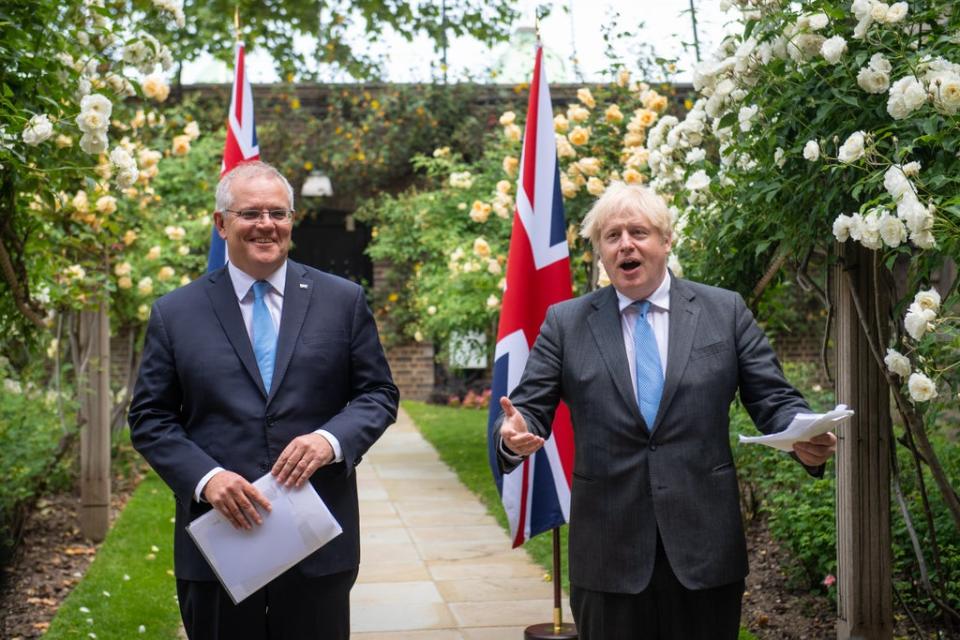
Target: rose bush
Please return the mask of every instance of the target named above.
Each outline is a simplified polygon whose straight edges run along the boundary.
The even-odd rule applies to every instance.
[[[955,426],[947,417],[956,413],[960,386],[960,351],[956,262],[960,254],[960,204],[958,168],[960,72],[956,54],[960,16],[951,2],[939,1],[888,4],[874,0],[820,0],[799,5],[771,0],[726,2],[740,11],[741,34],[726,39],[713,59],[695,69],[696,101],[684,120],[663,118],[647,139],[653,186],[672,200],[684,232],[677,251],[694,277],[749,292],[759,283],[773,282],[782,264],[792,263],[809,285],[809,265],[824,267],[838,258],[835,243],[857,243],[874,253],[874,263],[894,303],[895,322],[862,317],[873,335],[890,336],[887,345],[874,340],[872,350],[889,377],[902,427],[901,440],[915,454],[917,469],[938,491],[939,496],[916,493],[905,522],[934,512],[951,514],[952,528],[941,518],[925,551],[913,559],[925,577],[917,589],[933,602],[957,604],[941,555],[960,539],[960,504],[956,491],[956,476],[944,462],[943,444],[955,436]],[[901,564],[901,574],[917,573],[914,566]],[[872,291],[856,291],[861,300],[876,294]]]

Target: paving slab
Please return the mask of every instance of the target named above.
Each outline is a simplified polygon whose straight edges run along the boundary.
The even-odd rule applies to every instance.
[[[545,570],[531,560],[523,549],[512,549],[508,536],[473,493],[466,489],[417,429],[402,407],[396,424],[390,427],[357,467],[361,522],[361,565],[357,583],[351,594],[352,638],[372,640],[521,640],[525,626],[551,621],[553,584],[544,580]],[[564,595],[564,621],[572,620],[567,599]]]

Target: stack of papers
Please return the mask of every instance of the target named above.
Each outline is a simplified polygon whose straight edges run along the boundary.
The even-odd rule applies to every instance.
[[[281,485],[269,473],[252,483],[270,502],[272,508],[269,514],[258,508],[264,522],[248,530],[238,530],[215,509],[196,519],[187,526],[187,530],[207,560],[235,604],[243,600],[304,558],[324,545],[343,531],[309,481],[299,488],[288,488]]]
[[[793,443],[807,441],[816,436],[828,432],[835,428],[842,422],[854,415],[854,411],[849,409],[844,405],[840,404],[833,410],[823,414],[801,413],[797,414],[785,430],[773,434],[761,436],[739,436],[739,443],[750,443],[763,444],[784,451],[793,451]]]

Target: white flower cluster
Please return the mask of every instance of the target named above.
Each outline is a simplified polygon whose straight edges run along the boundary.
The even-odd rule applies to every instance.
[[[33,116],[27,124],[22,133],[22,138],[25,144],[32,146],[36,146],[48,139],[53,135],[53,126],[46,114],[38,114]]]
[[[932,288],[917,293],[904,318],[904,325],[911,338],[918,341],[927,333],[935,329],[938,314],[940,310],[941,298],[937,290]],[[915,403],[928,401],[938,396],[936,384],[930,377],[919,371],[913,371],[909,357],[889,347],[884,362],[890,372],[906,380],[911,401]]]
[[[926,85],[928,95],[935,109],[939,112],[946,115],[956,115],[960,109],[960,65],[948,62],[941,57],[921,62],[921,69],[925,70],[923,80]]]
[[[710,178],[702,168],[684,182],[685,163],[698,162],[706,156],[701,148],[707,130],[705,106],[707,101],[702,99],[697,101],[682,122],[673,116],[663,116],[648,133],[647,146],[648,156],[647,160],[652,176],[651,187],[660,192],[666,192],[675,187],[682,185],[690,191],[688,198],[691,204],[696,204],[703,197],[701,192],[709,186]]]
[[[127,188],[133,185],[137,180],[139,173],[136,162],[128,150],[121,146],[117,146],[110,152],[110,160],[113,165],[119,169],[116,178],[117,183],[120,188]]]
[[[909,9],[908,3],[900,2],[890,5],[878,0],[854,0],[851,7],[852,12],[858,21],[854,31],[854,38],[859,39],[865,38],[867,32],[874,23],[883,24],[894,24],[903,20],[906,16]]]
[[[171,14],[174,18],[175,22],[179,28],[183,28],[185,25],[185,16],[183,10],[183,0],[153,0],[153,4],[158,8]]]
[[[107,132],[110,122],[110,116],[112,112],[112,104],[109,99],[101,94],[92,94],[82,97],[80,104],[81,110],[76,119],[77,126],[83,133],[79,143],[80,148],[86,153],[96,155],[104,152],[108,148]]]
[[[122,57],[124,62],[136,67],[142,74],[152,74],[158,62],[165,71],[173,67],[173,60],[170,50],[151,35],[146,33],[141,33],[138,39],[128,44],[123,48]]]
[[[466,189],[470,188],[473,184],[473,175],[468,171],[461,172],[452,172],[449,179],[451,187]]]
[[[890,74],[892,70],[892,64],[880,53],[876,53],[871,58],[867,66],[860,69],[857,76],[857,80],[859,87],[868,93],[877,94],[886,92],[890,85]]]

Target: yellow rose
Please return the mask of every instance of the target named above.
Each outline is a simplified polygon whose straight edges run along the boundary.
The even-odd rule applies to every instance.
[[[73,143],[73,139],[69,136],[61,134],[57,136],[55,142],[56,146],[61,149],[70,147]]]
[[[508,111],[503,113],[499,119],[500,124],[505,127],[514,123],[516,119],[516,114],[512,111]]]
[[[648,108],[639,109],[635,112],[635,116],[640,125],[644,127],[649,127],[657,120],[658,116],[657,112]]]
[[[114,269],[114,273],[118,276],[125,276],[131,274],[132,268],[129,262],[124,261],[115,265]]]
[[[99,213],[106,215],[116,212],[117,208],[116,198],[112,196],[106,195],[99,198],[96,203],[96,208]]]
[[[571,158],[576,157],[576,152],[566,137],[561,135],[556,135],[556,144],[558,157],[563,158]]]
[[[118,288],[126,290],[132,288],[132,279],[128,276],[123,276],[118,279],[117,284]]]
[[[146,321],[149,317],[149,307],[145,304],[141,304],[138,308],[137,313],[137,317],[142,321]]]
[[[498,260],[492,258],[488,260],[487,269],[488,273],[495,275],[499,275],[502,271],[502,267]]]
[[[178,249],[178,254],[182,256],[185,256],[189,254],[190,250],[189,246],[185,245],[181,245]]]
[[[585,157],[587,158],[582,158],[576,163],[579,171],[588,176],[594,176],[599,172],[601,165],[600,160],[594,157]]]
[[[487,307],[493,309],[499,307],[500,301],[496,295],[492,294],[487,298]]]
[[[618,74],[617,79],[617,85],[621,87],[626,87],[629,85],[631,74],[627,69],[621,69]]]
[[[618,105],[614,104],[608,107],[605,111],[605,119],[609,122],[614,123],[618,123],[623,120],[624,116],[620,109]]]
[[[433,151],[433,157],[438,158],[449,157],[450,153],[450,147],[446,146],[447,147],[442,147],[438,148]]]
[[[176,156],[185,156],[190,150],[190,137],[186,135],[178,135],[173,138],[172,147],[172,154]]]
[[[123,241],[126,246],[130,246],[137,240],[138,234],[133,230],[128,230],[123,237]]]
[[[668,104],[668,101],[666,97],[658,94],[656,94],[650,101],[646,106],[650,109],[658,113],[662,113],[666,108]]]
[[[588,88],[582,88],[577,91],[577,96],[580,101],[585,105],[591,109],[595,107],[596,105],[595,99],[593,98],[592,94]]]
[[[507,175],[511,177],[515,176],[519,165],[518,159],[512,156],[507,156],[503,159],[502,166],[503,170]]]
[[[149,260],[156,260],[160,258],[161,252],[161,248],[158,246],[153,246],[148,252],[146,258]]]
[[[590,132],[589,128],[580,127],[578,126],[573,129],[567,136],[570,142],[574,145],[578,145],[578,146],[586,144],[589,140],[590,136]]]
[[[627,184],[636,184],[641,183],[645,180],[643,174],[632,168],[627,168],[624,172],[622,176],[623,181]]]
[[[72,200],[71,204],[76,211],[83,213],[87,212],[89,203],[87,195],[85,191],[79,190]]]
[[[483,223],[487,221],[492,207],[486,203],[478,200],[474,202],[469,215],[474,222]]]
[[[512,142],[519,142],[522,136],[522,131],[519,126],[515,124],[511,124],[504,127],[504,134],[507,139]]]
[[[646,165],[649,157],[649,152],[646,148],[640,147],[635,150],[627,160],[625,164],[628,167],[641,167]]]
[[[601,196],[605,190],[605,186],[602,180],[596,177],[590,177],[587,183],[587,191],[591,194],[595,196]]]
[[[560,179],[561,187],[561,191],[564,198],[570,199],[576,196],[579,190],[578,185],[567,177],[565,174],[561,174]]]
[[[182,286],[186,285],[190,283],[190,279],[187,275],[183,275],[180,280],[180,285]]]
[[[578,105],[571,105],[568,109],[566,116],[569,120],[576,123],[582,122],[588,119],[590,115],[590,111]]]
[[[142,84],[143,93],[147,97],[162,102],[166,100],[169,94],[170,88],[162,76],[155,74],[151,74],[145,78]]]
[[[488,258],[491,252],[491,248],[485,239],[481,237],[475,239],[473,246],[473,252],[478,256],[482,258]]]
[[[137,286],[139,292],[143,295],[149,295],[153,290],[153,283],[152,278],[148,277],[143,277],[139,282]]]
[[[556,133],[560,133],[562,134],[567,132],[569,128],[569,120],[562,114],[557,114],[554,119],[554,128]]]
[[[645,141],[645,134],[637,132],[630,132],[624,136],[624,146],[628,148],[633,147],[639,147],[643,145]]]
[[[174,269],[169,266],[163,266],[158,272],[158,280],[162,281],[166,281],[172,278],[175,274]]]
[[[184,130],[184,134],[188,136],[191,140],[195,140],[199,137],[200,133],[198,123],[195,121],[191,121],[185,126]]]
[[[505,194],[510,194],[512,187],[512,183],[506,180],[501,180],[497,182],[496,189],[498,193]]]

